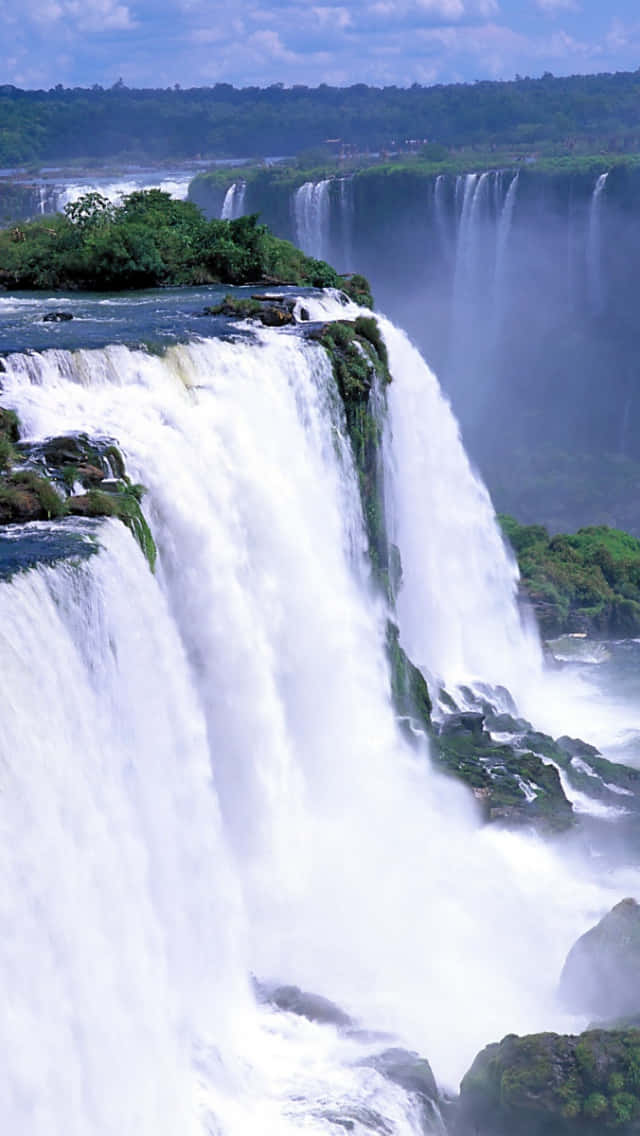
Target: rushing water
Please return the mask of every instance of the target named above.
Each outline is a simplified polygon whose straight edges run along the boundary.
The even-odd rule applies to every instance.
[[[328,360],[319,346],[294,334],[268,331],[229,337],[188,339],[154,355],[125,337],[111,346],[11,354],[5,360],[3,403],[17,408],[27,437],[83,430],[118,437],[132,477],[149,487],[145,505],[160,554],[155,578],[126,530],[113,521],[101,529],[99,555],[23,573],[0,585],[2,884],[0,906],[6,1064],[0,1103],[5,1130],[37,1136],[218,1135],[366,1132],[418,1136],[424,1125],[415,1099],[362,1062],[388,1044],[369,1034],[350,1036],[256,1003],[248,979],[296,983],[336,999],[365,1030],[382,1029],[428,1056],[440,1081],[452,1088],[480,1046],[509,1032],[578,1026],[555,1005],[555,986],[566,951],[580,932],[639,881],[636,875],[593,876],[591,868],[532,836],[482,828],[467,791],[433,773],[425,750],[410,749],[395,725],[384,649],[385,605],[372,595],[357,480]],[[498,535],[488,495],[468,464],[451,411],[428,368],[403,334],[383,320],[393,374],[386,444],[389,512],[406,574],[398,605],[402,639],[418,661],[450,682],[473,676],[509,681],[516,693],[544,680],[536,637],[520,624],[515,603],[516,570]],[[305,298],[313,318],[356,313],[333,298]]]

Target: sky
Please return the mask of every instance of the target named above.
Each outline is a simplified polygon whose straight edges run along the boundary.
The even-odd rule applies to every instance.
[[[287,0],[129,0],[0,0],[0,82],[26,87],[111,85],[120,79],[130,87],[202,86],[224,81],[239,86],[272,84],[345,85],[362,81],[380,86],[443,83],[542,75],[546,70],[556,75],[635,69],[640,65],[640,0],[339,0],[299,1]]]

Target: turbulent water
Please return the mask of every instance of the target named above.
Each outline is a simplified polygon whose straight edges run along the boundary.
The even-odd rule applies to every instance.
[[[6,1131],[32,1135],[180,1136],[365,1132],[418,1136],[425,1122],[414,1098],[361,1062],[390,1044],[408,1044],[428,1056],[441,1083],[453,1089],[480,1046],[509,1032],[585,1025],[560,1013],[553,993],[564,957],[577,935],[638,882],[637,875],[602,876],[537,838],[482,828],[467,791],[433,773],[426,750],[409,749],[393,718],[384,641],[387,611],[371,587],[357,479],[328,359],[317,343],[267,329],[248,337],[191,339],[156,354],[126,345],[8,355],[2,402],[17,408],[27,437],[82,430],[118,438],[131,476],[148,487],[146,508],[160,554],[155,577],[127,531],[112,521],[101,531],[99,555],[19,574],[0,586],[0,693],[2,886],[0,892],[5,1064],[0,1110]],[[545,681],[536,637],[520,623],[515,602],[516,571],[497,532],[488,495],[468,464],[453,416],[430,371],[403,334],[382,320],[393,374],[385,446],[389,524],[400,549],[405,577],[397,605],[403,641],[418,662],[450,683],[476,677],[506,682],[523,698]],[[250,975],[264,982],[293,982],[334,999],[364,1028],[393,1035],[346,1034],[255,1002]],[[304,302],[318,319],[344,311],[332,297]]]

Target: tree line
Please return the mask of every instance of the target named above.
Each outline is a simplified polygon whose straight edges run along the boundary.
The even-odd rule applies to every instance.
[[[129,89],[120,82],[111,87],[33,90],[0,85],[0,166],[85,159],[98,160],[127,156],[152,161],[218,156],[291,155],[335,140],[360,150],[377,150],[404,146],[410,139],[448,147],[506,145],[536,147],[547,145],[601,147],[622,152],[638,148],[640,136],[640,71],[559,78],[553,76],[445,85],[378,88],[359,83],[345,88],[272,85],[239,89],[223,82],[210,88]]]

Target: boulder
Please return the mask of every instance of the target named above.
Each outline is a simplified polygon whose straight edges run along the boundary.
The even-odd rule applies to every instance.
[[[434,1076],[428,1061],[414,1052],[394,1047],[366,1059],[362,1064],[375,1069],[384,1077],[403,1088],[406,1092],[418,1095],[423,1100],[437,1102],[439,1095]]]
[[[455,1136],[600,1136],[611,1131],[623,1136],[640,1136],[640,1030],[607,1031],[593,1030],[578,1036],[566,1036],[549,1033],[519,1037],[510,1034],[499,1043],[489,1045],[478,1055],[461,1083],[460,1098],[454,1124]]]
[[[74,318],[72,312],[60,311],[47,312],[43,317],[43,322],[66,322],[70,321]]]
[[[598,924],[583,935],[574,945],[569,953],[560,978],[559,995],[566,1006],[574,1012],[592,1014],[601,1019],[623,1018],[640,1013],[640,906],[634,898],[626,898],[616,905]]]
[[[284,986],[269,988],[263,986],[259,988],[264,999],[282,1010],[304,1017],[308,1020],[322,1024],[328,1024],[333,1025],[340,1029],[347,1029],[354,1025],[353,1019],[334,1003],[323,996],[302,990],[298,986]]]

